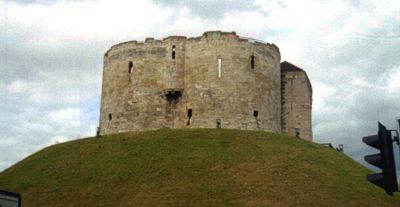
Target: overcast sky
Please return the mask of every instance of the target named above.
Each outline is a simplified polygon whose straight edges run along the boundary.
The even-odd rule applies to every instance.
[[[376,133],[378,119],[389,128],[397,128],[396,117],[400,117],[400,0],[301,0],[161,0],[126,1],[122,0],[88,0],[84,1],[70,0],[22,0],[8,1],[0,0],[0,171],[9,167],[37,150],[56,143],[94,135],[98,123],[103,55],[110,46],[127,40],[142,40],[146,37],[162,38],[170,35],[201,36],[203,32],[211,30],[236,31],[240,36],[251,37],[276,44],[280,49],[282,58],[306,70],[313,86],[313,122],[314,142],[321,143],[343,144],[345,153],[361,163],[365,154],[375,152],[361,142],[362,137]],[[398,170],[400,162],[397,156]],[[400,155],[397,147],[395,153]]]

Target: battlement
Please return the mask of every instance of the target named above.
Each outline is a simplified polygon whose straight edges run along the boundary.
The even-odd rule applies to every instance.
[[[184,41],[188,38],[185,36],[169,36],[163,39],[164,41],[168,40],[173,41]]]
[[[213,40],[218,40],[216,39],[222,40],[226,39],[227,40],[236,40],[242,42],[247,42],[252,44],[256,44],[265,45],[269,47],[273,47],[275,49],[279,52],[279,48],[276,45],[252,38],[238,36],[234,31],[230,32],[214,31],[208,31],[204,32],[202,36],[192,37],[188,38],[185,36],[179,36],[175,35],[169,36],[160,40],[156,39],[152,37],[148,37],[143,41],[139,41],[135,40],[119,43],[115,45],[111,46],[111,48],[105,53],[105,57],[110,51],[117,50],[123,48],[129,47],[142,46],[150,44],[153,45],[157,45],[169,42],[187,42],[185,41],[193,42],[212,39]]]
[[[100,117],[100,134],[116,133],[126,131],[138,131],[146,129],[171,128],[225,128],[259,130],[281,132],[281,76],[279,48],[272,44],[251,38],[242,37],[233,32],[208,31],[197,37],[175,36],[169,36],[160,40],[148,36],[144,41],[128,41],[114,45],[106,53],[104,59],[102,98]]]
[[[236,35],[236,32],[232,31],[234,32],[230,32],[214,31],[208,31],[203,33],[202,37],[209,38],[219,38],[221,37],[234,38],[238,39],[239,37],[240,36]]]

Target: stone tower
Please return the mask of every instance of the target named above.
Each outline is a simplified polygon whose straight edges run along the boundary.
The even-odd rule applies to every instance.
[[[312,141],[312,119],[311,115],[312,107],[312,87],[308,77],[305,71],[298,67],[286,61],[281,64],[281,75],[282,97],[282,132],[289,135],[303,138]]]
[[[204,33],[201,37],[190,38],[179,36],[171,36],[159,41],[148,37],[144,42],[130,41],[115,45],[108,50],[104,57],[104,63],[100,118],[100,134],[109,134],[130,131],[165,128],[224,128],[257,130],[281,132],[282,100],[280,53],[277,46],[252,39],[239,37],[235,32],[225,32],[216,31]]]

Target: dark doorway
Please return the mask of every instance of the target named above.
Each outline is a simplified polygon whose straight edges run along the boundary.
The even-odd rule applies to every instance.
[[[221,119],[217,118],[219,119],[216,119],[216,127],[217,129],[221,129],[222,128]]]
[[[188,125],[192,124],[191,123],[192,113],[192,109],[188,109],[187,114],[188,117],[187,124]]]

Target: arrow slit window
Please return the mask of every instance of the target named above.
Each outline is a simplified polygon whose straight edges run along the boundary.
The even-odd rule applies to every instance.
[[[172,47],[172,59],[175,59],[176,47],[174,44]]]
[[[188,109],[187,114],[188,118],[187,125],[190,125],[192,116],[192,109]]]
[[[128,71],[130,75],[133,71],[133,64],[130,60],[128,70]]]
[[[222,59],[220,58],[217,59],[218,69],[218,78],[221,78],[222,70]]]

